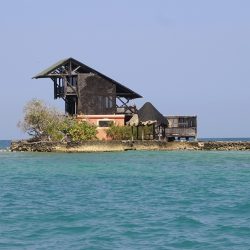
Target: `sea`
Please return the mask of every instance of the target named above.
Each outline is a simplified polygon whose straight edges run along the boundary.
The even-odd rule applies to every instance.
[[[108,249],[218,249],[250,249],[250,152],[236,151],[219,152],[143,151],[112,152],[106,153],[48,153],[8,152],[9,141],[0,141],[0,249]]]

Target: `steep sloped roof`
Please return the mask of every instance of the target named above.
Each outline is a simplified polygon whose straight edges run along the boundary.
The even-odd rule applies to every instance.
[[[50,73],[51,73],[57,69],[65,64],[67,64],[69,62],[70,58],[65,58],[67,59],[63,59],[55,63],[49,67],[45,69],[33,77],[31,78],[35,79],[42,78],[47,78],[51,77]]]
[[[142,96],[132,90],[112,79],[105,75],[86,65],[80,62],[75,59],[70,57],[59,61],[48,68],[39,73],[32,78],[38,79],[41,78],[47,78],[60,77],[60,75],[67,74],[67,70],[70,66],[68,65],[74,66],[75,70],[74,74],[81,73],[94,73],[107,80],[110,81],[116,85],[116,91],[117,96],[121,97],[125,97],[129,99],[141,98]]]
[[[154,123],[154,122],[159,125],[167,125],[167,119],[153,106],[150,102],[146,102],[138,111],[138,118],[140,123]]]

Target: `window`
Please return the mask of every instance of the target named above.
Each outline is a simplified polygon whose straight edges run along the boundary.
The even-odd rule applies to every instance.
[[[187,118],[179,118],[179,126],[180,128],[184,128],[188,127],[188,122]]]
[[[98,122],[98,126],[101,127],[109,127],[113,125],[114,123],[114,121],[110,120],[101,120]]]
[[[113,108],[113,103],[112,96],[106,96],[105,99],[105,105],[106,109]]]
[[[69,83],[70,85],[75,87],[76,85],[77,87],[77,77],[75,76],[68,77],[70,76],[66,77],[68,85]]]

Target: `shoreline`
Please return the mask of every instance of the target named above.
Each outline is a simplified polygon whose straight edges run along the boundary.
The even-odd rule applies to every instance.
[[[20,140],[18,141],[11,141],[10,151],[15,152],[62,152],[66,153],[87,152],[113,152],[134,150],[145,151],[250,151],[250,142],[238,141],[207,141],[209,142],[201,141],[184,142],[180,141],[169,142],[163,141],[97,141],[71,142],[51,142],[45,141],[33,142],[29,142],[25,140]]]

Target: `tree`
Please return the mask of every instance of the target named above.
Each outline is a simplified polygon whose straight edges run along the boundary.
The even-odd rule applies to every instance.
[[[74,118],[65,116],[60,112],[54,108],[47,106],[42,100],[33,99],[25,105],[24,110],[24,117],[23,121],[19,122],[18,125],[22,130],[30,135],[36,140],[42,140],[57,141],[62,140],[67,138],[72,141],[76,141],[91,140],[96,138],[96,127],[86,122],[77,122]]]
[[[61,113],[54,108],[49,107],[41,100],[33,99],[26,104],[24,108],[24,117],[23,121],[19,122],[18,126],[25,132],[26,132],[33,137],[38,140],[55,140],[62,139],[63,135],[60,130],[60,128],[64,122],[64,119]]]

